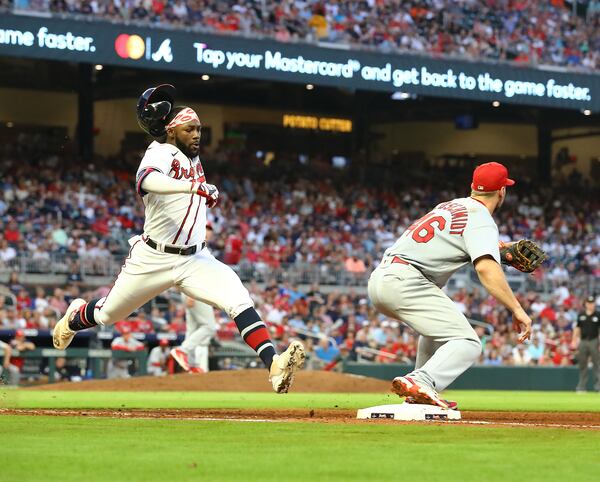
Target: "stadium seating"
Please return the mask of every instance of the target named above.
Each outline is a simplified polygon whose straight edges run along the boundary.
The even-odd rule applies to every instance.
[[[217,256],[236,267],[250,288],[258,307],[281,341],[298,332],[312,349],[323,335],[338,346],[342,356],[381,361],[406,361],[415,358],[415,338],[402,325],[374,314],[363,291],[369,274],[386,248],[412,220],[443,199],[467,195],[467,172],[451,172],[452,166],[428,166],[428,180],[404,172],[402,178],[390,174],[388,184],[352,180],[350,173],[320,167],[279,160],[268,167],[242,155],[223,168],[216,160],[228,154],[219,151],[204,162],[210,181],[218,185],[222,192],[221,204],[209,213],[216,233],[210,247]],[[0,273],[14,272],[0,298],[0,329],[29,328],[50,329],[71,299],[90,289],[93,277],[113,277],[117,272],[127,246],[126,239],[143,229],[143,210],[132,186],[134,167],[106,159],[84,169],[73,169],[75,157],[45,153],[43,138],[32,144],[25,138],[3,147],[0,178]],[[540,241],[551,259],[536,276],[527,277],[520,296],[524,306],[534,314],[535,339],[541,339],[543,358],[536,351],[534,363],[571,364],[570,335],[580,297],[593,291],[599,273],[600,237],[593,227],[598,225],[598,192],[575,174],[547,186],[534,185],[522,176],[497,217],[503,239],[529,237]],[[485,341],[483,363],[498,364],[533,363],[530,355],[516,349],[508,313],[480,290],[454,285],[453,297],[467,316],[484,322],[477,328]],[[182,304],[168,299],[155,307],[144,330],[185,332]],[[39,285],[23,286],[18,274],[61,274],[65,287],[51,290]],[[223,313],[218,314],[221,337],[232,337],[237,331]],[[103,296],[105,286],[83,295]],[[299,286],[316,281],[321,284],[308,289]],[[457,179],[464,179],[464,190],[457,190]],[[453,178],[452,187],[439,180]],[[321,181],[310,170],[319,168]]]
[[[303,41],[351,45],[355,47],[433,55],[505,61],[536,65],[556,65],[571,68],[594,70],[600,67],[600,19],[598,2],[579,1],[576,9],[563,0],[470,0],[385,1],[381,0],[332,2],[287,0],[283,1],[219,0],[149,0],[145,1],[97,0],[53,0],[49,2],[34,0],[0,0],[1,5],[19,12],[28,11],[77,16],[92,16],[97,19],[196,29],[230,35],[265,36],[284,42]]]

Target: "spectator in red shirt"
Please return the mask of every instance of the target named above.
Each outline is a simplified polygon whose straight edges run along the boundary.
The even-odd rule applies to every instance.
[[[20,330],[16,330],[15,337],[10,343],[11,348],[20,352],[22,352],[35,349],[35,344],[31,342],[26,340],[25,334],[23,330],[19,329]],[[24,359],[21,357],[11,357],[10,363],[21,371],[23,367],[24,363]]]
[[[236,232],[231,232],[227,238],[225,244],[224,262],[229,265],[235,265],[239,264],[242,255],[243,247],[243,242],[240,236]]]
[[[17,305],[17,309],[20,311],[32,308],[32,300],[28,293],[25,289],[21,289],[18,294],[16,298]]]
[[[8,225],[4,232],[4,237],[9,243],[14,244],[18,243],[21,239],[21,234],[18,228],[17,221],[11,220]]]

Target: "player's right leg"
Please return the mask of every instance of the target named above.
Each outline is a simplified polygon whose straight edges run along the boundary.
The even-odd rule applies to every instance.
[[[588,344],[585,340],[581,340],[577,357],[578,362],[579,374],[579,381],[575,390],[580,393],[587,391],[588,375],[588,367],[589,357]]]
[[[475,332],[464,315],[460,313],[450,298],[445,295],[441,289],[434,285],[412,266],[400,264],[393,264],[375,270],[369,282],[369,296],[378,310],[386,315],[403,321],[425,338],[418,359],[419,365],[412,373],[394,380],[394,389],[397,393],[405,392],[404,396],[431,398],[435,404],[448,407],[448,404],[437,395],[437,391],[442,391],[477,360],[481,352],[481,344]],[[419,389],[423,389],[424,393],[420,394]]]
[[[186,325],[192,328],[188,334],[186,331],[186,337],[181,347],[189,354],[190,370],[195,371],[208,372],[208,358],[210,341],[215,334],[217,330],[213,307],[207,304],[196,300],[193,306],[187,308],[186,313]],[[192,321],[191,327],[188,324]]]
[[[77,332],[100,325],[108,326],[127,317],[130,313],[173,285],[172,269],[175,255],[167,255],[154,250],[140,240],[133,245],[113,286],[106,297],[92,300],[88,302],[82,299],[75,299],[68,308],[65,314],[56,325],[53,331],[53,344],[56,349],[64,350],[68,347]]]
[[[235,323],[245,343],[255,350],[269,371],[269,378],[275,391],[279,393],[286,393],[293,381],[294,376],[297,370],[302,367],[305,357],[304,346],[298,341],[293,341],[283,353],[277,354],[265,324],[256,310],[248,292],[235,272],[228,266],[215,259],[206,249],[192,257],[179,275],[179,283],[182,291],[187,295],[193,298],[217,307],[228,313]]]

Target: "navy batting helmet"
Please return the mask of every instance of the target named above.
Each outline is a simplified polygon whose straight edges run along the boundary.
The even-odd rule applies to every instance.
[[[175,86],[168,84],[163,84],[147,89],[139,98],[137,104],[137,115],[138,123],[143,130],[154,137],[160,137],[166,134],[164,120],[171,111],[176,93]]]

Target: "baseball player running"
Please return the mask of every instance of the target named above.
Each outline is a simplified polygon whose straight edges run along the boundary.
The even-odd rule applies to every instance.
[[[207,250],[205,240],[206,208],[214,207],[218,203],[219,191],[214,185],[208,184],[199,157],[201,123],[195,111],[188,107],[174,107],[175,89],[172,85],[164,84],[145,91],[137,102],[137,113],[140,126],[155,139],[148,147],[137,172],[136,189],[142,198],[145,208],[144,233],[129,240],[131,248],[122,268],[112,288],[106,297],[88,301],[79,298],[73,301],[53,331],[53,343],[55,348],[63,350],[69,346],[76,332],[99,325],[110,326],[164,291],[174,286],[190,297],[217,307],[226,312],[235,322],[245,342],[254,349],[269,370],[269,378],[276,393],[284,393],[288,391],[296,371],[302,366],[305,356],[303,345],[295,340],[282,355],[277,355],[266,326],[255,309],[248,292],[232,269],[214,258]]]
[[[211,338],[215,335],[217,328],[213,307],[187,296],[182,293],[181,298],[185,306],[186,322],[186,331],[185,338],[181,346],[173,348],[170,353],[174,360],[186,371],[190,373],[205,373],[209,371],[209,347]],[[213,229],[211,224],[207,221],[206,228],[206,242],[208,243],[212,237]]]
[[[182,346],[171,349],[171,355],[184,370],[193,373],[205,373],[209,371],[209,347],[211,338],[215,335],[217,328],[213,308],[212,306],[189,297],[182,293],[182,300],[185,304],[186,322],[186,334]]]
[[[411,402],[435,405],[445,408],[456,408],[457,403],[444,400],[438,395],[478,359],[482,350],[480,340],[468,321],[442,289],[452,274],[471,261],[480,280],[489,293],[513,313],[513,329],[520,332],[519,342],[530,338],[531,320],[519,303],[508,284],[501,266],[498,229],[491,214],[503,204],[506,194],[506,186],[514,185],[504,165],[492,162],[478,166],[473,173],[471,196],[441,203],[425,216],[413,223],[385,253],[381,263],[371,275],[368,286],[369,298],[381,313],[404,322],[420,334],[415,370],[407,375],[395,378],[391,389]]]

